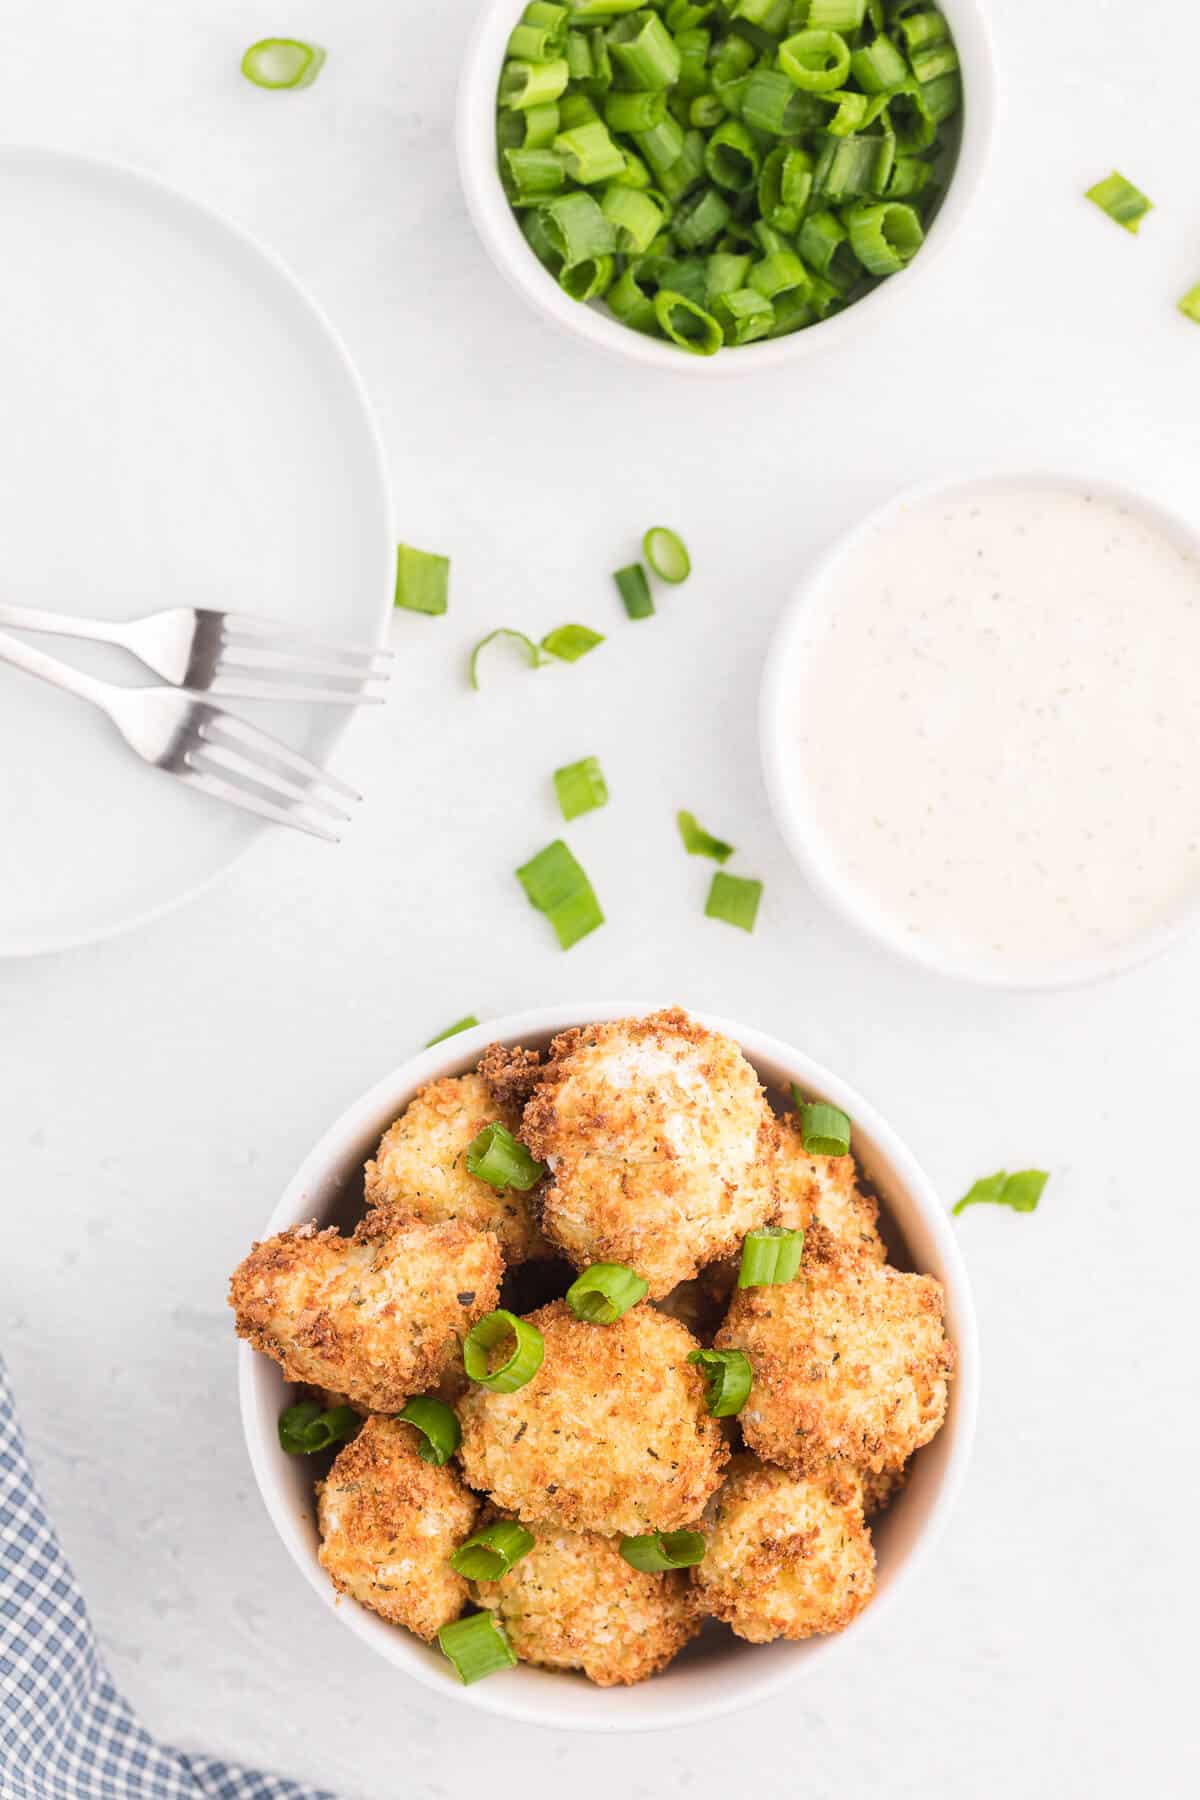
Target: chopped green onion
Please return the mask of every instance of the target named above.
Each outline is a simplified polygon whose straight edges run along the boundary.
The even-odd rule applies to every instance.
[[[618,1550],[622,1558],[634,1568],[644,1572],[662,1572],[694,1566],[703,1560],[706,1549],[706,1538],[699,1532],[684,1530],[664,1533],[657,1532],[639,1536],[622,1536]]]
[[[718,871],[713,876],[705,911],[706,916],[734,925],[748,932],[753,932],[763,888],[762,881],[734,876]]]
[[[792,1096],[800,1116],[802,1145],[806,1155],[836,1157],[846,1156],[850,1151],[852,1128],[850,1118],[841,1110],[825,1102],[807,1102],[793,1083]]]
[[[565,263],[569,265],[612,253],[616,250],[616,229],[592,196],[582,192],[573,192],[554,199],[541,210],[548,238]]]
[[[465,1152],[465,1164],[469,1173],[483,1180],[496,1189],[512,1189],[527,1191],[536,1185],[546,1173],[545,1165],[534,1160],[525,1147],[498,1121],[484,1127],[474,1138]]]
[[[561,158],[568,176],[585,186],[606,182],[625,170],[624,154],[614,143],[605,124],[597,119],[560,133],[554,140],[554,154]]]
[[[565,58],[536,63],[525,60],[510,60],[505,63],[501,77],[499,93],[500,105],[515,109],[522,109],[556,100],[566,90],[570,77],[569,65]]]
[[[557,798],[564,819],[568,821],[606,805],[609,797],[606,782],[598,761],[594,756],[590,756],[556,770],[553,777]]]
[[[645,1298],[648,1291],[648,1283],[625,1265],[610,1263],[597,1263],[585,1270],[568,1289],[565,1298],[576,1318],[584,1322],[605,1325],[613,1324],[635,1305]]]
[[[361,1423],[361,1417],[352,1407],[345,1405],[326,1410],[318,1402],[309,1400],[296,1403],[281,1414],[278,1421],[278,1437],[281,1448],[290,1455],[306,1455],[318,1453],[350,1437]]]
[[[633,620],[639,620],[653,615],[655,609],[644,569],[640,563],[634,563],[614,572],[613,578],[620,594],[628,617]]]
[[[708,186],[676,208],[671,224],[672,231],[681,247],[687,250],[695,250],[711,243],[724,231],[732,216],[732,209],[727,199],[714,187]]]
[[[654,573],[668,583],[679,584],[687,579],[691,571],[691,563],[687,549],[679,535],[667,527],[656,526],[649,529],[643,536],[643,548],[646,559]]]
[[[717,1418],[733,1416],[740,1412],[750,1394],[753,1383],[752,1366],[746,1353],[740,1350],[700,1349],[689,1354],[687,1362],[700,1366],[706,1381],[706,1406],[710,1415]]]
[[[1200,283],[1188,291],[1177,303],[1179,311],[1194,322],[1200,323]]]
[[[885,275],[897,272],[913,257],[923,240],[923,231],[917,214],[911,206],[897,202],[883,202],[876,204],[859,203],[848,208],[844,216],[852,247],[859,260],[872,275]]]
[[[623,254],[640,255],[647,251],[666,222],[666,212],[649,193],[615,181],[606,188],[601,200],[602,210],[617,229],[619,250]]]
[[[501,1624],[490,1611],[483,1611],[457,1620],[441,1628],[437,1634],[439,1646],[452,1664],[464,1685],[469,1685],[503,1669],[516,1667],[517,1659]]]
[[[541,1366],[544,1355],[544,1340],[537,1327],[506,1310],[496,1310],[486,1315],[472,1326],[463,1343],[464,1370],[470,1379],[494,1393],[511,1393],[517,1391],[534,1378]],[[506,1360],[492,1369],[489,1354],[511,1338],[513,1347]]]
[[[779,67],[796,88],[809,93],[824,93],[841,88],[851,71],[851,52],[844,38],[837,31],[822,29],[806,29],[780,42],[778,53]]]
[[[969,1206],[979,1204],[994,1204],[1006,1206],[1017,1212],[1032,1212],[1036,1209],[1049,1175],[1047,1171],[1025,1170],[1010,1175],[1003,1171],[976,1181],[970,1190],[952,1209],[955,1217]]]
[[[711,835],[700,826],[692,813],[680,810],[677,814],[677,822],[685,849],[689,855],[701,855],[709,857],[720,863],[727,861],[734,853],[733,846]]]
[[[1086,197],[1092,201],[1114,221],[1133,234],[1137,234],[1141,221],[1152,208],[1153,203],[1139,190],[1118,173],[1113,174],[1086,190]]]
[[[615,259],[608,255],[573,264],[561,271],[559,277],[560,284],[568,296],[579,303],[603,295],[611,284],[615,273]]]
[[[503,1519],[494,1521],[468,1537],[450,1558],[451,1567],[466,1579],[476,1581],[494,1581],[504,1576],[533,1548],[536,1541],[534,1535],[514,1520]]]
[[[956,72],[960,66],[958,55],[954,47],[946,41],[911,52],[910,63],[915,79],[924,86],[943,76]]]
[[[479,1022],[478,1018],[473,1015],[466,1015],[439,1033],[428,1041],[424,1048],[430,1048],[458,1034],[478,1026]]]
[[[572,664],[604,642],[604,636],[580,624],[566,624],[554,629],[543,638],[539,647],[542,653]]]
[[[747,128],[739,120],[728,120],[719,125],[708,139],[705,154],[705,167],[711,179],[720,186],[736,193],[746,192],[755,186],[761,162],[759,150]]]
[[[562,949],[568,949],[604,922],[604,915],[589,879],[564,842],[555,840],[516,872],[531,904],[546,916],[554,929]]]
[[[804,1241],[804,1231],[768,1226],[749,1233],[744,1240],[737,1284],[739,1288],[786,1284],[794,1279],[800,1267]]]
[[[808,26],[824,28],[843,33],[857,31],[863,26],[867,0],[808,0],[806,18]]]
[[[445,614],[448,607],[449,561],[446,557],[422,551],[402,543],[398,547],[394,603],[396,607],[432,616]]]
[[[908,76],[908,68],[902,53],[888,36],[881,34],[870,43],[855,50],[851,58],[851,74],[863,91],[869,94],[884,93],[904,83]]]
[[[723,336],[719,323],[700,306],[680,293],[663,288],[654,297],[655,316],[662,331],[670,340],[691,353],[705,356],[713,354],[721,347]]]
[[[311,85],[317,78],[326,59],[326,51],[319,46],[299,40],[280,38],[269,38],[258,41],[245,51],[241,64],[241,72],[253,85],[270,90],[297,90]]]
[[[613,91],[607,95],[604,108],[605,123],[613,131],[630,134],[641,131],[647,131],[661,123],[665,117],[667,104],[663,91]]]
[[[637,90],[667,90],[680,78],[682,60],[676,43],[660,17],[649,11],[638,11],[631,17],[618,21],[606,35],[615,69],[619,71],[628,87]]]
[[[499,639],[509,640],[521,647],[531,667],[537,668],[542,660],[539,646],[525,634],[513,628],[497,628],[480,640],[473,649],[470,660],[470,683],[473,689],[479,691],[478,664],[481,654],[490,644]]]
[[[461,1438],[461,1431],[457,1417],[452,1408],[443,1402],[430,1396],[420,1396],[409,1399],[397,1418],[412,1425],[421,1436],[416,1451],[421,1460],[438,1467],[444,1466],[457,1449]]]
[[[566,172],[562,158],[553,149],[520,147],[503,151],[502,162],[506,191],[514,205],[538,203],[561,189],[566,178]]]
[[[934,9],[917,11],[910,9],[897,19],[896,23],[910,54],[931,44],[945,40],[948,34],[947,22],[941,13]]]

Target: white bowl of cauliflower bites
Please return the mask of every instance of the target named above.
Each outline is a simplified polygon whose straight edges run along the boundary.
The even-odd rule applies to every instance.
[[[856,1092],[786,1044],[732,1023],[675,1010],[606,1005],[541,1009],[452,1036],[405,1063],[348,1110],[311,1153],[233,1278],[244,1433],[267,1510],[301,1570],[339,1617],[389,1662],[427,1684],[507,1718],[568,1729],[627,1730],[695,1723],[768,1697],[840,1642],[852,1641],[939,1533],[965,1470],[977,1412],[977,1344],[969,1286],[943,1206],[906,1147]]]

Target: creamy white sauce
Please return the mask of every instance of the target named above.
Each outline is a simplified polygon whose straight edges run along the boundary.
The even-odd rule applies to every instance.
[[[1200,567],[1188,548],[1150,517],[1081,488],[982,483],[895,513],[841,558],[805,618],[798,662],[788,670],[792,697],[789,756],[800,806],[830,872],[857,890],[863,905],[908,936],[953,957],[1005,967],[1061,964],[1104,954],[1177,917],[1200,888]]]

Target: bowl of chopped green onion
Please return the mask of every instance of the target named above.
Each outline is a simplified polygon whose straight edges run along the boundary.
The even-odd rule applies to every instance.
[[[804,1141],[805,1153],[839,1155],[853,1142],[855,1167],[880,1205],[879,1230],[896,1267],[937,1276],[945,1293],[945,1332],[956,1348],[957,1362],[944,1427],[916,1454],[894,1503],[872,1523],[876,1572],[873,1603],[849,1631],[797,1641],[747,1642],[713,1620],[660,1674],[631,1686],[597,1686],[579,1674],[515,1658],[484,1613],[470,1611],[430,1644],[333,1586],[322,1560],[316,1489],[338,1447],[362,1422],[329,1397],[297,1392],[274,1362],[244,1341],[238,1349],[242,1425],[255,1475],[272,1522],[301,1572],[333,1615],[389,1664],[430,1688],[491,1714],[531,1724],[581,1731],[632,1731],[699,1724],[774,1696],[838,1650],[857,1642],[931,1549],[951,1510],[969,1458],[978,1401],[978,1339],[969,1283],[948,1212],[903,1140],[852,1087],[798,1050],[761,1032],[719,1019],[692,1015],[695,1025],[733,1041],[777,1104],[800,1103],[817,1136]],[[557,1034],[577,1026],[632,1019],[653,1009],[635,1002],[547,1006],[480,1025],[473,1019],[461,1022],[387,1075],[345,1111],[308,1155],[264,1226],[263,1238],[312,1224],[349,1231],[363,1214],[365,1160],[374,1155],[382,1134],[428,1085],[470,1075],[489,1044],[543,1054]],[[541,1337],[531,1366],[510,1377],[512,1360],[523,1355],[520,1319],[501,1309],[469,1331],[462,1351],[466,1375],[507,1396],[542,1365]],[[627,1268],[605,1262],[575,1277],[566,1297],[576,1316],[600,1330],[644,1296],[647,1284]],[[633,1567],[658,1571],[690,1567],[703,1555],[704,1539],[695,1529],[622,1540],[621,1554]],[[708,1411],[729,1420],[746,1398],[746,1357],[707,1349],[694,1352],[709,1385]],[[494,1559],[524,1554],[537,1533],[509,1525],[498,1528],[518,1540],[509,1545],[489,1526],[464,1543],[452,1566],[474,1580],[492,1578]],[[460,1443],[457,1427],[439,1437],[447,1406],[430,1397],[409,1402],[400,1415],[430,1440],[418,1453],[426,1463],[445,1464]],[[773,1266],[757,1270],[755,1283],[787,1282],[795,1273],[803,1233],[768,1229],[753,1234],[752,1254]],[[483,1644],[449,1642],[447,1632],[478,1636]],[[320,1314],[311,1319],[311,1342],[322,1342]],[[486,1360],[499,1338],[498,1358],[512,1345],[508,1362]],[[475,1141],[470,1150],[489,1156],[496,1147]],[[465,1666],[478,1651],[484,1666]],[[739,1286],[748,1273],[744,1248]],[[612,1453],[597,1445],[598,1462]]]
[[[460,85],[457,133],[462,181],[474,223],[500,272],[546,316],[591,342],[652,365],[733,373],[776,365],[804,348],[828,347],[911,287],[915,268],[928,268],[968,208],[986,161],[995,107],[994,66],[982,0],[675,0],[493,0],[482,11]]]

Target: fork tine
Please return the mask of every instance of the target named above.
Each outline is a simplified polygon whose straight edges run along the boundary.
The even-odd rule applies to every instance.
[[[389,649],[368,646],[351,641],[309,634],[291,624],[236,612],[213,615],[221,620],[226,640],[245,639],[258,640],[280,645],[292,644],[300,651],[318,649],[357,660],[382,660],[389,663],[394,660],[394,653]]]
[[[285,671],[300,674],[314,674],[338,679],[350,683],[360,680],[386,681],[392,672],[386,667],[375,668],[368,658],[352,661],[346,655],[296,650],[265,645],[248,645],[236,640],[225,639],[222,643],[219,655],[221,667],[251,674],[273,670]]]
[[[199,729],[202,742],[214,744],[224,743],[235,751],[249,752],[264,767],[274,766],[284,779],[302,777],[311,791],[324,787],[349,800],[360,801],[362,797],[358,790],[267,733],[230,713],[212,713],[201,722]]]
[[[386,694],[366,690],[356,685],[345,689],[333,685],[323,686],[294,685],[288,680],[254,680],[222,675],[212,679],[205,691],[210,695],[225,698],[279,702],[283,701],[350,706],[374,706],[383,704]]]
[[[338,835],[322,824],[311,821],[295,810],[279,806],[259,798],[247,789],[221,777],[201,772],[190,766],[182,766],[173,771],[183,783],[214,798],[275,823],[291,827],[335,845],[341,841]]]
[[[351,815],[342,809],[345,803],[336,802],[327,795],[313,793],[303,781],[266,765],[246,752],[233,749],[225,744],[204,740],[198,750],[188,750],[186,758],[188,764],[199,772],[237,783],[266,800],[284,806],[307,806],[320,815],[345,824]]]

